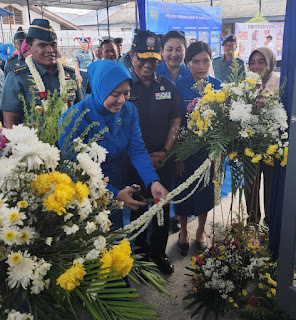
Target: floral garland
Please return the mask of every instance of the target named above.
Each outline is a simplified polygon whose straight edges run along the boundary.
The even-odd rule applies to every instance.
[[[202,180],[201,177],[206,177],[208,176],[203,174],[210,170],[211,159],[214,156],[210,155],[203,163],[198,169],[196,169],[192,176],[189,177],[186,181],[181,184],[175,189],[168,194],[165,199],[161,199],[158,203],[154,205],[147,211],[137,219],[133,221],[128,225],[127,225],[122,229],[123,233],[131,233],[139,228],[138,232],[128,239],[131,241],[138,235],[146,229],[150,221],[154,215],[159,214],[160,210],[165,204],[190,186],[193,182],[199,178]],[[121,235],[121,232],[118,233]]]
[[[26,57],[25,61],[28,66],[36,84],[39,93],[43,93],[46,92],[45,86],[39,72],[38,71],[34,63],[32,55],[30,55]],[[59,91],[61,95],[65,90],[67,85],[67,81],[66,83],[64,68],[61,62],[57,61],[58,77],[60,85]],[[46,99],[42,99],[42,95],[41,94],[41,99],[44,110],[48,109],[47,108],[47,101]],[[44,94],[44,98],[48,97]]]

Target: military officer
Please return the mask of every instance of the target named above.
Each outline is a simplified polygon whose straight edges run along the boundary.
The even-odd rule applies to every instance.
[[[155,72],[158,62],[161,61],[160,48],[160,39],[154,32],[137,30],[134,38],[130,52],[130,56],[133,63],[134,69],[131,73],[134,83],[131,92],[131,99],[136,106],[139,114],[139,121],[143,139],[153,164],[160,178],[160,182],[169,190],[171,186],[173,171],[172,163],[168,162],[162,167],[162,163],[167,154],[176,142],[178,135],[178,130],[181,124],[181,118],[184,112],[182,104],[178,96],[174,83]],[[140,234],[135,241],[135,244],[141,248],[141,252],[148,256],[151,248],[151,258],[157,264],[160,271],[167,274],[171,274],[175,269],[165,253],[169,229],[169,204],[164,207],[164,225],[158,226],[156,217],[153,218],[152,225],[153,225],[150,240],[150,249],[147,243],[145,233]],[[132,166],[126,170],[128,180],[127,184],[136,183],[140,185],[145,193],[145,186]],[[141,207],[139,210],[131,212],[131,219],[133,220],[140,216],[147,208]],[[145,195],[147,198],[151,197],[149,191]]]
[[[2,93],[2,100],[1,109],[3,113],[4,127],[11,128],[13,124],[18,124],[24,121],[23,103],[19,97],[20,93],[24,96],[26,107],[30,106],[33,98],[32,89],[34,90],[35,104],[40,106],[44,104],[44,100],[49,92],[53,93],[56,89],[60,93],[66,87],[69,95],[67,100],[68,108],[83,99],[83,95],[81,89],[77,88],[75,78],[76,78],[74,69],[63,65],[57,61],[58,56],[57,37],[48,20],[44,19],[34,19],[29,29],[26,39],[27,48],[29,55],[26,59],[26,63],[23,66],[16,68],[9,72],[5,80]]]
[[[23,27],[19,27],[16,32],[14,36],[14,46],[15,48],[18,52],[18,54],[13,55],[8,58],[5,64],[4,71],[5,77],[7,76],[8,72],[12,70],[16,67],[18,67],[22,66],[25,62],[25,57],[22,55],[21,50],[21,46],[23,42],[23,41],[26,37],[26,32],[21,28]]]
[[[123,42],[123,38],[121,37],[116,37],[118,38],[114,38],[113,40],[117,47],[118,55],[118,61],[122,56]]]
[[[222,43],[223,48],[224,50],[224,54],[215,57],[212,62],[214,70],[215,77],[223,82],[227,83],[231,81],[230,77],[232,72],[231,66],[233,65],[233,59],[236,59],[239,64],[239,74],[244,74],[245,70],[245,65],[243,60],[239,58],[234,57],[234,53],[235,53],[237,47],[237,43],[236,36],[232,34],[228,36],[227,36]]]

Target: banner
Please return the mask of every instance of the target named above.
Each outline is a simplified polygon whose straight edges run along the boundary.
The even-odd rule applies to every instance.
[[[282,56],[283,30],[284,32],[284,22],[278,22],[274,23],[235,23],[235,32],[237,39],[238,53],[240,58],[247,62],[250,55],[255,49],[260,47],[267,46],[276,54],[277,60],[281,60]],[[272,36],[272,40],[269,43],[268,36]]]
[[[162,33],[164,34],[171,30],[184,31],[187,42],[192,38],[208,43],[212,49],[213,55],[220,54],[221,46],[222,11],[222,9],[218,7],[204,7],[192,5],[187,5],[172,3],[151,1],[147,0],[147,29],[156,33]]]

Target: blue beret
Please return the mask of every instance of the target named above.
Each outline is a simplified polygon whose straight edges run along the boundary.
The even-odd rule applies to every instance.
[[[29,37],[49,42],[54,41],[58,38],[57,37],[56,34],[54,30],[47,19],[34,19],[28,31],[27,37]]]
[[[14,36],[14,40],[23,39],[25,39],[27,35],[26,32],[21,28],[23,27],[19,27],[16,32]]]
[[[80,38],[79,40],[80,42],[83,41],[89,43],[88,39],[84,38]]]
[[[229,35],[223,40],[222,45],[223,46],[228,42],[235,42],[236,44],[237,40],[237,39],[235,35],[231,34],[232,35]]]

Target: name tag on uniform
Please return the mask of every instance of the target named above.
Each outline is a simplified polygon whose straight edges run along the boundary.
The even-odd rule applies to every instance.
[[[161,92],[159,93],[155,93],[155,99],[158,100],[164,100],[171,99],[171,92]]]

